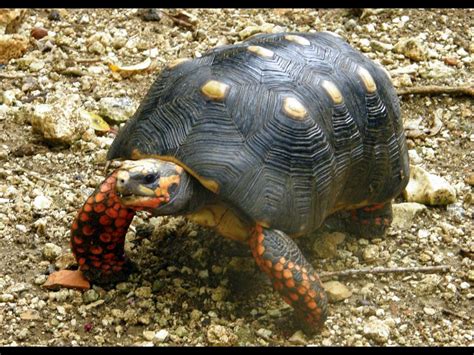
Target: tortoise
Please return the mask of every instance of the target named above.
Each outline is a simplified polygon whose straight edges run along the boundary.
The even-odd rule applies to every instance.
[[[198,224],[214,229],[222,236],[248,244],[259,268],[270,277],[274,288],[295,310],[298,317],[307,328],[319,330],[327,316],[327,299],[320,279],[293,239],[319,229],[330,216],[342,215],[348,231],[367,238],[383,236],[392,219],[391,202],[407,184],[409,175],[408,156],[398,99],[387,72],[334,33],[284,33],[256,35],[241,43],[212,49],[200,58],[175,60],[165,68],[154,82],[134,115],[119,132],[108,151],[107,159],[122,161],[120,166],[101,183],[81,208],[71,227],[72,250],[85,277],[96,283],[112,283],[127,277],[132,265],[124,254],[124,237],[136,211],[147,211],[156,216],[181,215]]]

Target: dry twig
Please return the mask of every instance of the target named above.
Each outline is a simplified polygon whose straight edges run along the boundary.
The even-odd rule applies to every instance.
[[[75,189],[64,184],[62,184],[54,180],[48,179],[41,176],[38,173],[24,169],[23,167],[18,166],[14,168],[16,169],[14,170],[19,170],[24,173],[24,174],[51,185],[58,187],[62,189],[74,190]]]
[[[464,320],[468,320],[471,319],[467,316],[460,314],[457,313],[445,308],[442,308],[442,312],[446,314],[452,315],[456,317],[460,318]]]
[[[406,267],[384,268],[380,267],[374,268],[352,269],[330,272],[321,272],[320,277],[326,279],[335,276],[352,276],[369,274],[388,273],[413,273],[417,272],[422,273],[445,272],[450,270],[450,266],[446,265],[442,265],[438,266],[414,267]]]
[[[460,95],[474,96],[474,86],[457,86],[459,87],[445,86],[430,85],[426,86],[419,86],[402,88],[397,90],[397,94],[401,96],[413,94],[422,95],[439,95],[443,94]]]

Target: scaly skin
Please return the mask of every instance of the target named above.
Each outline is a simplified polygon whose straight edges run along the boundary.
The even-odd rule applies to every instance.
[[[71,244],[72,250],[81,270],[86,278],[102,284],[113,283],[125,279],[133,268],[132,264],[126,259],[124,252],[125,235],[135,214],[134,210],[121,205],[115,191],[117,171],[114,171],[99,185],[80,210],[71,227]]]
[[[259,268],[269,276],[272,282],[274,289],[280,293],[285,302],[292,306],[295,310],[300,319],[304,320],[306,326],[305,330],[311,332],[320,328],[324,322],[327,316],[327,299],[320,280],[313,268],[305,258],[298,247],[292,239],[281,231],[266,229],[257,225],[249,240],[249,244],[254,258]]]

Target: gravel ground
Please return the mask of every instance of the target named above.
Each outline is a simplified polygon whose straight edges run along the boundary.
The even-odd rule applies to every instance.
[[[130,106],[135,109],[164,63],[180,57],[196,57],[215,45],[236,43],[256,32],[333,30],[374,60],[383,64],[399,89],[423,85],[473,85],[474,41],[474,10],[452,9],[430,10],[397,9],[367,10],[362,13],[353,10],[267,9],[225,10],[213,9],[167,10],[171,16],[129,9],[69,10],[27,10],[16,32],[30,40],[25,55],[0,66],[0,345],[114,345],[118,346],[215,345],[474,345],[473,298],[474,271],[473,192],[474,141],[472,96],[402,96],[401,107],[409,128],[421,129],[408,140],[412,162],[445,179],[456,191],[457,203],[424,209],[406,228],[391,227],[385,239],[366,240],[340,234],[317,239],[314,234],[297,240],[316,270],[329,271],[369,267],[401,267],[450,265],[449,272],[360,275],[356,277],[333,278],[340,292],[329,306],[329,317],[321,334],[305,336],[294,323],[291,311],[256,268],[247,248],[178,218],[137,216],[127,236],[126,249],[141,271],[111,289],[96,287],[84,292],[69,289],[49,290],[41,286],[54,270],[76,267],[69,251],[69,229],[76,212],[103,177],[105,155],[121,118],[129,116]],[[101,135],[90,126],[84,127],[83,116],[67,111],[76,107],[108,118],[113,130]],[[67,132],[59,138],[37,132],[35,120],[45,114],[58,119],[59,128]],[[148,58],[153,60],[146,70],[123,78],[129,71],[111,71],[108,64],[137,64]],[[321,240],[333,245],[321,253]]]

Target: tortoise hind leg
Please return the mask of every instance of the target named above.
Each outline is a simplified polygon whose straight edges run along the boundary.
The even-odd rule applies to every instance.
[[[284,233],[277,230],[267,229],[257,225],[249,241],[250,246],[252,253],[259,268],[269,276],[275,289],[279,292],[285,301],[294,308],[299,318],[303,320],[305,324],[305,330],[312,331],[321,327],[325,320],[327,315],[327,299],[320,280],[310,263],[306,260],[302,253],[294,241]]]
[[[350,215],[346,223],[346,230],[350,233],[368,239],[380,237],[384,236],[392,221],[392,204],[391,201],[386,203],[375,204],[348,211]]]

